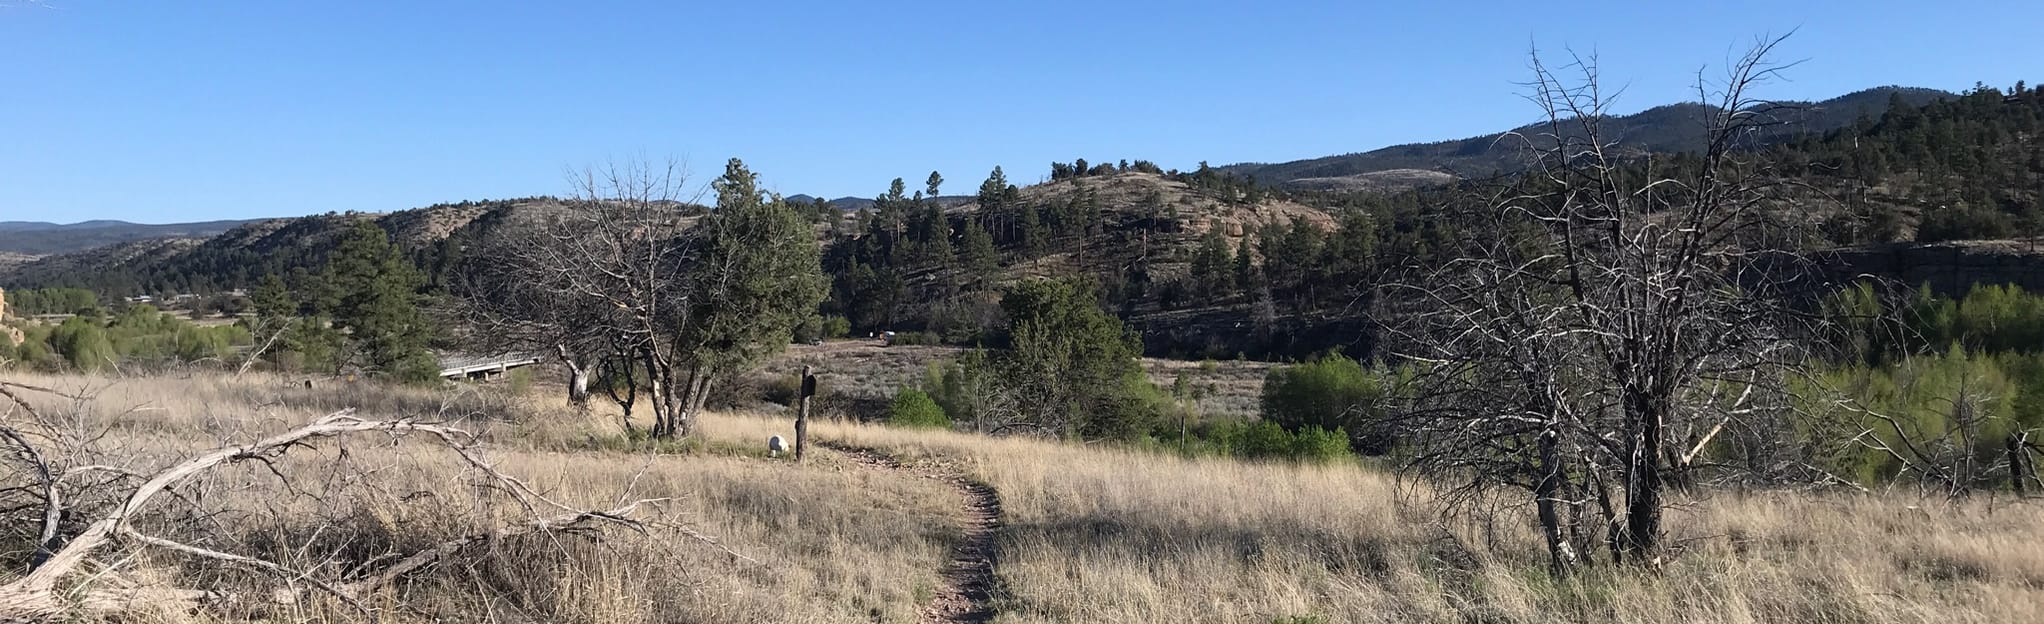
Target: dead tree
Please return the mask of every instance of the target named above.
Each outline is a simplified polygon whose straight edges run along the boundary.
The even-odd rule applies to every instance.
[[[1539,132],[1500,139],[1526,151],[1530,169],[1444,211],[1443,263],[1406,269],[1388,288],[1392,348],[1417,368],[1402,425],[1419,448],[1413,464],[1453,502],[1485,500],[1499,487],[1530,491],[1557,570],[1573,565],[1589,542],[1603,541],[1613,557],[1658,558],[1670,481],[1709,457],[1722,432],[1784,415],[1786,370],[1803,362],[1809,319],[1795,307],[1798,291],[1816,287],[1810,262],[1796,251],[1797,215],[1781,207],[1783,184],[1750,149],[1758,133],[1779,122],[1778,108],[1750,92],[1782,69],[1767,59],[1778,39],[1757,44],[1715,88],[1699,80],[1702,139],[1698,152],[1677,156],[1628,156],[1600,126],[1610,101],[1599,88],[1594,59],[1573,58],[1562,76],[1535,57],[1529,98],[1546,115]],[[1599,541],[1571,520],[1586,510],[1603,517],[1606,535]]]
[[[675,408],[688,402],[701,383],[675,383],[673,369],[683,350],[671,340],[688,321],[687,276],[698,243],[689,231],[696,219],[682,195],[687,179],[677,164],[626,163],[579,173],[574,197],[513,216],[489,235],[459,274],[457,311],[476,343],[495,350],[523,349],[557,355],[569,369],[568,393],[571,403],[586,404],[590,375],[600,368],[615,376],[605,382],[630,386],[632,400],[619,400],[629,410],[642,390],[654,412],[652,430],[658,434],[687,433],[687,418]]]
[[[713,186],[718,199],[712,207],[678,199],[684,181],[676,166],[625,165],[583,175],[578,196],[504,228],[476,253],[458,286],[459,314],[482,343],[558,354],[571,368],[570,399],[586,397],[588,374],[601,372],[607,392],[620,406],[629,429],[632,408],[643,403],[653,412],[652,435],[688,436],[713,382],[720,376],[752,364],[787,345],[795,325],[812,313],[825,290],[814,233],[795,208],[758,190],[755,175],[734,158]]]
[[[659,506],[665,499],[622,501],[612,509],[585,509],[559,502],[487,462],[474,436],[447,423],[414,419],[364,420],[345,410],[259,440],[226,446],[157,468],[141,470],[102,463],[87,455],[62,456],[57,419],[36,409],[23,393],[56,391],[0,381],[0,442],[9,452],[8,468],[31,477],[26,484],[6,483],[0,494],[9,505],[0,515],[10,524],[33,517],[33,557],[25,574],[0,584],[0,622],[41,622],[116,611],[142,604],[160,607],[169,602],[189,608],[212,603],[296,602],[315,592],[368,612],[366,598],[396,581],[465,555],[478,545],[524,535],[590,535],[607,525],[635,531],[674,530],[714,545],[715,541],[678,525],[633,518],[642,509]],[[333,555],[311,568],[295,567],[256,552],[237,552],[213,539],[173,539],[158,531],[187,531],[208,515],[171,515],[168,509],[201,507],[207,474],[232,464],[259,464],[284,481],[287,496],[312,496],[292,485],[279,460],[287,453],[312,449],[316,442],[353,436],[379,436],[392,445],[405,440],[422,441],[455,454],[487,490],[503,493],[532,514],[532,519],[403,551],[372,553],[342,567]],[[282,588],[263,596],[232,595],[221,590],[189,587],[165,590],[129,582],[125,575],[139,551],[155,551],[270,577]]]

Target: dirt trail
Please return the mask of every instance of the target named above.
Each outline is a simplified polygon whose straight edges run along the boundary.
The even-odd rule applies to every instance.
[[[995,616],[992,600],[997,578],[995,571],[997,552],[995,533],[999,525],[1001,509],[998,494],[993,488],[955,471],[905,465],[890,456],[868,449],[825,443],[825,447],[845,455],[856,463],[872,468],[943,481],[965,496],[966,518],[963,527],[964,535],[939,575],[940,583],[931,602],[923,607],[920,621],[928,623],[976,623],[991,622]]]

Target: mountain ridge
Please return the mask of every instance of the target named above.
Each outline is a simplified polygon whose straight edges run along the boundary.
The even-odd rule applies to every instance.
[[[1523,170],[1519,149],[1498,143],[1509,134],[1537,135],[1544,124],[1536,123],[1490,134],[1432,142],[1398,144],[1371,150],[1273,163],[1245,162],[1216,167],[1222,172],[1253,177],[1260,183],[1295,190],[1322,190],[1347,178],[1363,178],[1348,186],[1406,188],[1425,184],[1422,178],[1403,184],[1387,184],[1367,179],[1372,174],[1399,171],[1428,171],[1436,173],[1433,183]],[[1957,98],[1958,94],[1934,89],[1890,85],[1863,89],[1817,102],[1785,101],[1770,103],[1786,109],[1787,125],[1761,139],[1776,140],[1807,133],[1819,134],[1850,125],[1862,115],[1877,118],[1895,98],[1907,106],[1921,106],[1933,100]],[[1688,102],[1658,105],[1627,115],[1606,116],[1600,123],[1623,151],[1656,153],[1692,151],[1701,145],[1701,126],[1695,122],[1712,108],[1703,104]]]
[[[42,256],[78,252],[146,239],[189,237],[210,237],[250,223],[260,222],[264,219],[240,220],[223,220],[160,224],[150,224],[101,219],[69,223],[34,221],[0,221],[0,252],[31,256]]]

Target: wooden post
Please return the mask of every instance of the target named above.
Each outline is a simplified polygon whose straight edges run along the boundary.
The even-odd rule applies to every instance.
[[[806,445],[806,426],[808,417],[810,413],[811,397],[816,393],[816,380],[809,365],[804,365],[802,369],[799,397],[798,416],[795,425],[795,457],[798,462],[803,461]]]

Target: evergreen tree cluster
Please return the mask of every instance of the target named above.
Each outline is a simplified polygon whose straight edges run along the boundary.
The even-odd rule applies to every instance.
[[[1070,163],[1053,162],[1050,171],[1052,181],[1056,181],[1093,176],[1102,176],[1120,173],[1135,172],[1156,175],[1166,175],[1165,171],[1153,162],[1139,159],[1132,162],[1125,158],[1116,163],[1104,163],[1092,164],[1081,157]]]
[[[276,339],[266,356],[282,369],[335,373],[359,370],[378,373],[405,381],[420,382],[437,379],[438,364],[428,347],[441,336],[441,330],[422,312],[428,301],[426,278],[373,222],[357,219],[340,236],[324,265],[311,272],[299,267],[289,278],[273,273],[262,276],[249,296],[255,315],[240,324],[263,340]]]
[[[12,315],[21,316],[56,314],[96,313],[101,304],[98,295],[91,290],[80,288],[11,289],[4,293],[8,310]]]
[[[2044,94],[2020,81],[2007,91],[1980,85],[1961,97],[1913,107],[1896,94],[1878,119],[1863,116],[1849,126],[1818,136],[1806,136],[1774,146],[1768,155],[1780,170],[1828,191],[1848,208],[1831,223],[1831,239],[1843,245],[1908,239],[1923,242],[2044,235],[2044,142],[2036,140],[2044,130]]]

